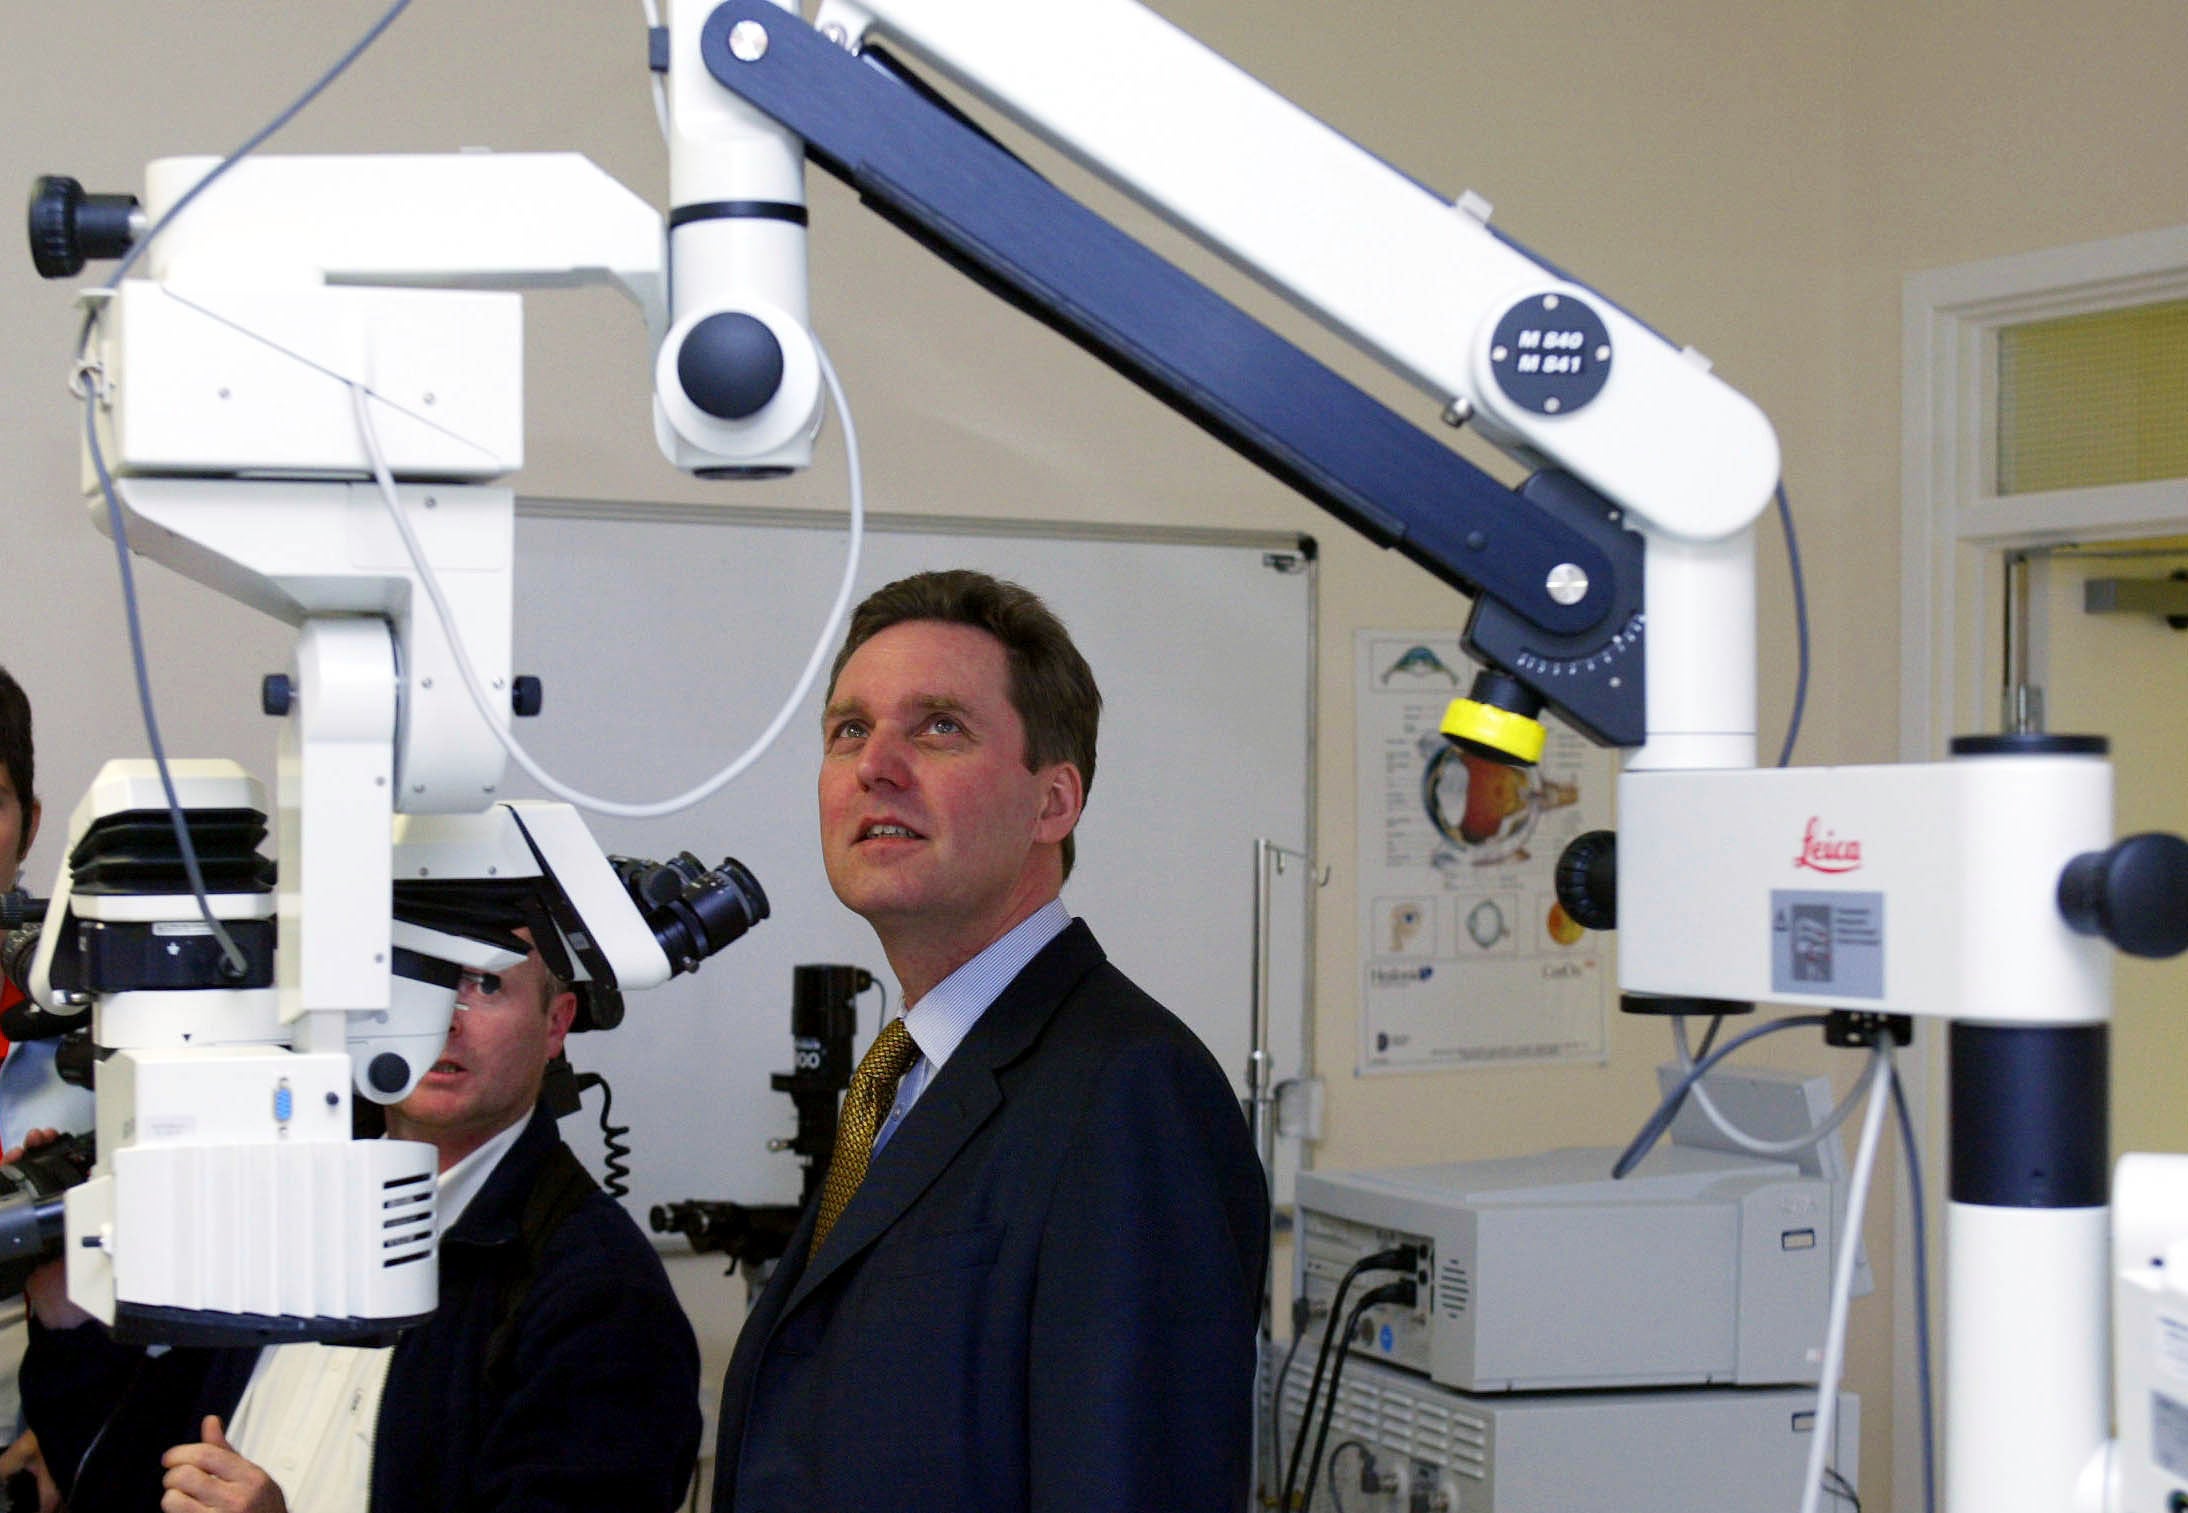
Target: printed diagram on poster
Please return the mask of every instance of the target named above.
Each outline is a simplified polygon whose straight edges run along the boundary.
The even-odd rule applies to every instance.
[[[1611,827],[1615,758],[1551,718],[1544,759],[1533,769],[1508,768],[1459,751],[1439,733],[1447,703],[1469,689],[1477,668],[1453,633],[1356,632],[1360,876],[1364,966],[1359,1067],[1363,1073],[1604,1059],[1614,972],[1608,938],[1582,930],[1555,900],[1553,870],[1566,844],[1582,832]]]

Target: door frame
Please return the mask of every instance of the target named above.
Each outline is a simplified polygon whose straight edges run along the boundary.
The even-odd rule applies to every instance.
[[[1994,378],[1999,327],[2188,297],[2188,226],[1912,273],[1904,282],[1902,318],[1902,553],[1900,758],[1911,763],[1939,760],[1952,734],[1996,729],[2000,652],[2005,562],[2011,552],[2049,545],[2188,533],[2188,480],[2001,496],[1995,488]],[[1922,1466],[1910,1226],[1895,1212],[1893,1227],[1893,1507],[1919,1508]],[[1944,1056],[1932,1052],[1933,1036],[1919,1035],[1903,1059],[1926,1184],[1932,1301],[1939,1302],[1945,1193]],[[1933,1340],[1942,1341],[1942,1323],[1933,1307]]]

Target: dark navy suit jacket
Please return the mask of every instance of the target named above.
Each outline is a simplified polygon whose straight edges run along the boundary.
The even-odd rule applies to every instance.
[[[1085,925],[1076,922],[1040,952],[979,1020],[881,1150],[818,1256],[807,1258],[812,1209],[742,1330],[726,1380],[715,1482],[715,1513],[1019,1512],[1239,1513],[1249,1493],[1255,1336],[1269,1244],[1267,1188],[1234,1093],[1206,1049],[1183,1024],[1110,965]]]

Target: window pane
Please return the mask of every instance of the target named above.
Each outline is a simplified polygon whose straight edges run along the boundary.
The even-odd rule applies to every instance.
[[[2005,327],[1999,331],[1998,492],[2011,494],[2188,477],[2188,300]]]

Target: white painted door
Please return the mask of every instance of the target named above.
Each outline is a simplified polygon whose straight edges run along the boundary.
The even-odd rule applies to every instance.
[[[2156,829],[2188,836],[2188,630],[2176,630],[2155,615],[2085,613],[2085,583],[2096,578],[2164,579],[2188,568],[2188,541],[2176,539],[2054,552],[2034,601],[2042,625],[2032,624],[2032,640],[2041,650],[2047,729],[2063,733],[2095,733],[2110,737],[2116,776],[2116,832],[2122,836]],[[2112,1057],[2114,1154],[2132,1150],[2188,1152],[2188,956],[2155,963],[2122,955],[2115,957],[2115,1026]]]

